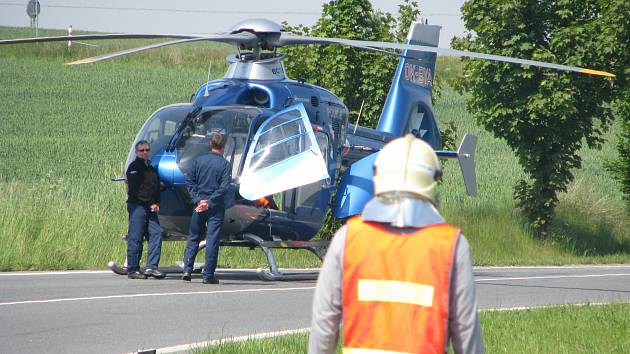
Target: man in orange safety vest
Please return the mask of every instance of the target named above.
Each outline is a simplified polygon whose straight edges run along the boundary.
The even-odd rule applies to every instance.
[[[309,349],[309,353],[333,353],[337,346],[340,321],[343,329],[343,352],[352,354],[363,353],[445,353],[450,339],[455,353],[484,353],[484,348],[473,279],[471,253],[467,240],[458,228],[447,224],[437,210],[437,183],[442,173],[440,163],[433,149],[421,140],[409,135],[386,144],[376,158],[374,166],[374,198],[367,203],[361,216],[352,217],[336,234],[329,248],[320,272],[314,297]]]

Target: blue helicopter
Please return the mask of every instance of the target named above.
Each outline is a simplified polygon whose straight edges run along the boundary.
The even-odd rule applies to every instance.
[[[195,157],[207,153],[209,137],[216,131],[226,136],[224,157],[232,164],[232,180],[221,245],[261,248],[267,256],[270,270],[258,270],[259,277],[266,280],[292,279],[292,275],[279,272],[272,250],[277,248],[306,249],[323,259],[329,242],[312,240],[324,223],[327,212],[331,207],[334,218],[343,219],[360,213],[373,194],[372,182],[373,162],[380,148],[392,139],[411,133],[429,143],[441,159],[458,158],[468,195],[476,196],[475,165],[474,159],[477,137],[465,135],[457,151],[443,151],[441,138],[432,107],[431,98],[437,54],[508,62],[610,77],[608,73],[582,68],[500,56],[438,48],[440,27],[419,22],[412,25],[405,44],[298,36],[283,32],[279,24],[265,19],[252,19],[238,23],[226,34],[212,35],[110,34],[49,37],[3,40],[0,44],[10,44],[51,41],[139,38],[176,38],[171,41],[98,56],[69,63],[71,65],[93,63],[160,47],[199,41],[214,41],[236,45],[237,53],[228,57],[230,64],[224,78],[204,83],[194,94],[190,103],[179,103],[160,108],[147,119],[131,146],[125,168],[134,160],[134,144],[143,139],[152,144],[151,160],[164,183],[159,216],[165,241],[186,240],[193,205],[186,188],[185,176]],[[328,44],[348,46],[395,56],[400,58],[385,105],[376,130],[349,124],[349,111],[342,101],[327,89],[287,78],[279,47],[299,44]],[[108,266],[117,274],[126,274],[126,269],[111,261]]]

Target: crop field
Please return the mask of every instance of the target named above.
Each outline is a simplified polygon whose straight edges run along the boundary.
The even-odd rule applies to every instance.
[[[480,317],[483,332],[486,353],[628,353],[630,349],[630,337],[626,334],[630,324],[630,304],[617,303],[600,306],[561,306],[549,308],[508,311],[483,311]],[[259,340],[250,340],[243,342],[225,343],[198,349],[195,354],[225,353],[307,353],[308,333],[302,333],[274,338]],[[341,344],[336,352],[341,352]]]
[[[223,58],[232,51],[230,46],[199,44],[166,48],[114,61],[75,67],[63,66],[66,61],[149,43],[145,40],[123,44],[106,40],[97,48],[74,45],[69,49],[65,42],[0,47],[0,270],[55,269],[103,269],[109,259],[123,261],[126,248],[120,237],[126,233],[125,184],[110,181],[110,177],[121,176],[130,145],[146,118],[159,107],[178,102],[187,102],[198,86],[207,80],[209,64],[212,78],[221,77],[227,66]],[[477,265],[553,264],[629,262],[630,258],[630,221],[624,209],[617,185],[603,169],[603,161],[614,156],[614,129],[606,136],[609,140],[601,150],[582,150],[584,168],[576,172],[576,179],[567,193],[561,195],[557,218],[550,239],[543,242],[534,239],[521,218],[512,197],[513,186],[523,173],[510,149],[505,144],[477,126],[465,108],[465,98],[446,86],[434,109],[441,123],[454,122],[458,141],[466,132],[478,134],[477,166],[479,198],[467,198],[457,162],[448,160],[441,190],[442,211],[449,221],[462,227],[473,248],[474,260]],[[221,249],[219,267],[258,267],[267,265],[263,254],[260,250]],[[319,265],[319,261],[307,252],[278,252],[278,263],[284,267],[311,267]],[[162,265],[168,265],[182,258],[182,243],[164,243]],[[32,36],[31,29],[0,28],[0,38]],[[439,59],[437,71],[450,75],[457,70],[457,62]],[[63,31],[40,31],[41,35],[63,35]]]

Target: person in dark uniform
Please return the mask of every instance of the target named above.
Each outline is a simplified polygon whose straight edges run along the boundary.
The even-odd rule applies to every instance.
[[[205,266],[203,272],[203,284],[218,284],[219,282],[214,275],[216,267],[225,211],[225,198],[231,179],[231,164],[222,157],[225,143],[224,135],[217,133],[213,133],[209,144],[210,152],[195,159],[186,179],[188,191],[195,206],[190,223],[188,240],[184,254],[184,272],[181,280],[190,281],[195,258],[199,249],[199,244],[205,231],[206,235],[206,243]]]
[[[129,166],[126,173],[128,198],[126,203],[129,216],[129,221],[127,239],[127,263],[128,279],[146,279],[147,277],[164,278],[165,274],[157,270],[161,253],[161,230],[157,214],[160,208],[160,182],[158,174],[149,161],[150,144],[144,139],[135,144],[136,159]],[[144,234],[148,234],[148,241],[149,249],[145,273],[140,273],[139,264],[142,253]]]

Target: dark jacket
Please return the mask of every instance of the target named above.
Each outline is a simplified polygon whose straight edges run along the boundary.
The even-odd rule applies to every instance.
[[[127,202],[142,204],[147,207],[151,206],[153,204],[159,203],[160,199],[160,182],[158,173],[153,167],[150,162],[137,157],[129,166],[126,173],[127,181],[127,191],[128,197]]]
[[[209,209],[217,207],[225,208],[225,198],[231,179],[231,165],[222,155],[212,152],[198,157],[194,161],[186,179],[188,191],[192,200],[195,205],[201,200],[208,200],[208,205]]]

